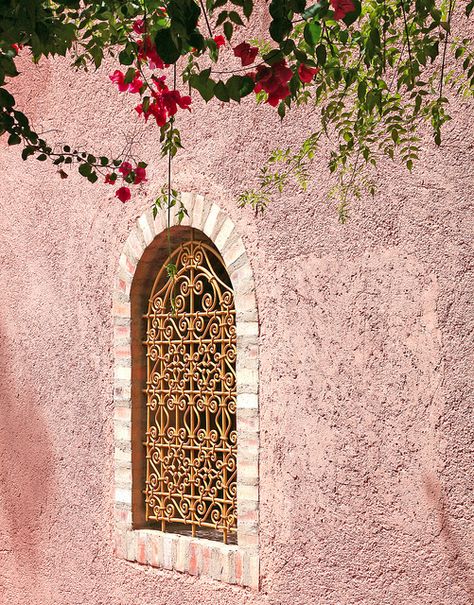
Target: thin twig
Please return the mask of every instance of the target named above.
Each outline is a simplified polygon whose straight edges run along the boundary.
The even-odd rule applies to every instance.
[[[413,59],[412,57],[410,41],[408,27],[407,18],[404,5],[403,0],[400,0],[400,5],[402,9],[404,24],[407,44],[407,48],[409,57],[409,65],[412,84],[414,79],[413,76],[413,72],[412,65]]]
[[[455,0],[450,0],[448,12],[448,29],[445,36],[443,52],[440,79],[439,94],[439,98],[442,98],[444,78],[444,74],[445,70],[448,41],[451,25],[451,19],[453,8],[454,8]]]
[[[199,0],[200,4],[206,23],[211,39],[213,37],[213,33],[210,24],[205,7],[203,1],[204,0]]]

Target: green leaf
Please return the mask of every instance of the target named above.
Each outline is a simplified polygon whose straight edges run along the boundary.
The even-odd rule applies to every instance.
[[[173,64],[177,61],[181,54],[182,44],[179,39],[175,41],[175,37],[172,35],[171,28],[166,28],[158,31],[155,37],[155,44],[159,55],[165,63]]]
[[[232,37],[233,33],[233,28],[234,30],[232,23],[228,21],[226,21],[223,26],[224,34],[227,40],[230,41]]]
[[[89,177],[91,173],[91,167],[88,163],[84,163],[80,165],[78,170],[81,175],[85,177]]]
[[[189,84],[199,92],[203,99],[207,102],[214,96],[214,92],[215,82],[209,78],[209,74],[210,70],[205,70],[199,74],[193,74],[189,80]],[[208,71],[207,75],[204,74]]]
[[[10,108],[14,106],[15,104],[15,100],[13,96],[5,89],[4,88],[0,88],[0,107]]]
[[[8,145],[13,146],[11,145],[16,145],[21,143],[21,137],[17,135],[19,134],[13,133],[9,135],[8,141]]]
[[[319,22],[314,21],[307,23],[304,29],[304,38],[307,43],[310,47],[314,47],[319,41],[321,37],[322,28]]]
[[[226,87],[225,83],[222,81],[218,81],[220,82],[217,82],[214,88],[214,94],[219,101],[227,102],[230,100],[230,96],[229,92]]]
[[[318,63],[318,65],[323,66],[325,65],[327,57],[327,53],[326,49],[324,45],[319,45],[316,49],[316,55]]]
[[[120,63],[127,66],[132,64],[134,61],[134,55],[130,52],[124,49],[119,53],[118,58]]]

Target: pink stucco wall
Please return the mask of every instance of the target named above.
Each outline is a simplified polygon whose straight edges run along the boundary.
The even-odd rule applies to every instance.
[[[321,157],[314,164],[315,184],[305,195],[294,189],[275,201],[263,219],[237,207],[236,198],[273,146],[301,138],[308,122],[318,116],[301,110],[281,126],[271,108],[255,106],[251,100],[230,108],[196,102],[192,114],[178,117],[186,146],[175,162],[175,188],[204,194],[224,208],[242,234],[254,270],[261,331],[260,385],[261,441],[260,495],[261,593],[208,580],[132,564],[114,557],[112,535],[113,471],[111,295],[120,251],[134,221],[148,206],[163,182],[165,168],[153,128],[136,125],[130,102],[107,82],[107,69],[88,74],[72,74],[65,59],[33,67],[25,63],[23,76],[15,85],[21,105],[29,108],[36,124],[57,141],[72,142],[98,152],[121,149],[124,131],[140,136],[139,154],[150,163],[150,187],[123,207],[106,185],[91,185],[74,174],[62,181],[49,164],[19,161],[19,151],[0,141],[0,348],[0,602],[10,605],[245,605],[464,605],[474,602],[474,539],[472,379],[472,199],[474,180],[473,104],[458,101],[441,150],[426,137],[423,157],[412,175],[389,164],[380,166],[375,200],[365,199],[352,205],[350,223],[341,227],[325,195],[329,180]]]

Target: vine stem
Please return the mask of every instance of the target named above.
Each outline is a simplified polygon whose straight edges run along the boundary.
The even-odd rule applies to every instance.
[[[444,76],[446,61],[446,56],[449,36],[450,32],[451,24],[451,19],[453,8],[454,8],[455,0],[450,0],[448,12],[448,19],[447,21],[448,25],[448,29],[445,36],[443,52],[441,70],[440,79],[439,94],[439,98],[442,98],[443,87],[444,81]]]
[[[410,68],[410,72],[412,83],[413,86],[413,80],[414,80],[413,76],[412,61],[413,63],[411,48],[408,28],[407,17],[404,5],[403,0],[400,0],[400,5],[402,9],[403,18],[406,37],[408,54],[409,56]]]
[[[209,33],[211,38],[213,37],[213,33],[210,24],[205,7],[203,1],[204,0],[199,0],[200,5],[204,16]]]

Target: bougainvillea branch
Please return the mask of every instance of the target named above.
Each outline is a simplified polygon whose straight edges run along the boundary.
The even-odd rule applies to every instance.
[[[463,28],[473,9],[474,0],[322,0],[313,3],[306,0],[273,0],[254,4],[254,0],[108,0],[55,2],[8,0],[0,5],[0,134],[7,136],[10,145],[23,144],[22,158],[51,159],[64,179],[70,166],[77,165],[81,175],[95,183],[104,174],[105,182],[116,187],[116,197],[125,203],[132,195],[131,186],[146,183],[146,164],[123,157],[113,158],[75,151],[72,144],[58,151],[31,128],[28,118],[17,106],[8,85],[18,75],[16,64],[17,53],[25,53],[35,62],[48,55],[70,55],[75,68],[99,67],[107,54],[118,62],[110,77],[111,85],[137,101],[131,107],[130,118],[158,128],[163,157],[170,162],[183,143],[174,118],[179,111],[192,109],[192,96],[198,94],[207,102],[215,98],[222,103],[240,102],[243,98],[253,96],[256,102],[275,108],[275,119],[290,119],[293,106],[311,103],[320,109],[320,120],[299,147],[275,150],[257,176],[256,186],[240,195],[239,205],[250,205],[259,212],[294,179],[304,189],[312,178],[312,163],[322,138],[329,140],[328,169],[335,179],[332,192],[338,203],[340,220],[345,221],[349,199],[373,188],[369,172],[384,155],[401,162],[410,170],[420,155],[419,129],[429,123],[436,144],[440,145],[443,125],[449,120],[449,95],[474,93],[474,52]],[[254,8],[269,13],[270,25],[262,40],[249,40],[246,31],[253,26]],[[169,178],[165,199],[159,196],[154,209],[178,203]],[[222,54],[235,65],[219,66]],[[193,93],[183,94],[180,82]],[[171,87],[167,79],[174,73]],[[210,103],[209,112],[218,110]]]

